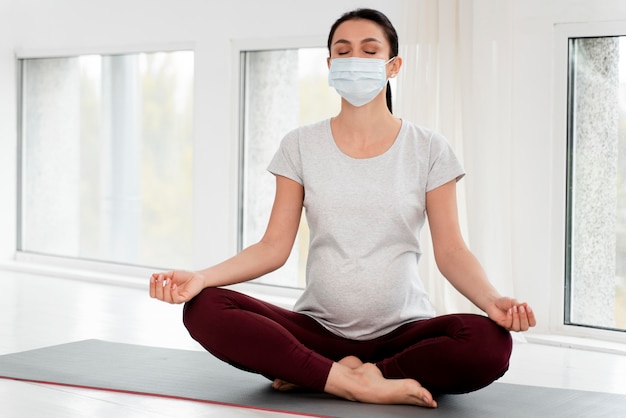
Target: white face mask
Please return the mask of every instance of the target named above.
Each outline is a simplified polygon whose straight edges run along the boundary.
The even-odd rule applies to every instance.
[[[329,74],[329,86],[334,87],[341,96],[355,107],[360,107],[372,101],[381,91],[384,87],[387,81],[386,70],[386,64],[396,58],[394,57],[387,61],[381,59],[367,58],[338,58],[332,59]]]

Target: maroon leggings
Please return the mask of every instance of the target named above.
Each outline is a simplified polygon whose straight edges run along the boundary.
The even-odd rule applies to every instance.
[[[331,333],[310,317],[223,288],[207,288],[184,306],[184,323],[193,338],[216,357],[240,369],[261,374],[270,379],[278,378],[302,387],[323,391],[332,363],[352,354],[362,361],[375,363],[386,378],[413,378],[434,394],[471,392],[488,385],[506,373],[513,343],[509,333],[484,316],[469,314],[445,315],[404,325],[386,335],[366,341],[350,340]]]

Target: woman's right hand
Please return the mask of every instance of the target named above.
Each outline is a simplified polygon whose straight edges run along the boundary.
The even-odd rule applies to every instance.
[[[183,271],[171,271],[151,274],[150,283],[150,297],[170,303],[178,304],[186,302],[190,300],[204,289],[205,285],[204,276],[197,272]]]

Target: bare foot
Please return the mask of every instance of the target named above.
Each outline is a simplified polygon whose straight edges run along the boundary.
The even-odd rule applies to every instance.
[[[350,356],[349,360],[344,359],[338,363],[334,363],[326,384],[325,391],[345,399],[367,403],[384,404],[408,404],[435,408],[437,404],[430,393],[415,380],[411,379],[388,379],[384,378],[381,371],[373,363],[362,363],[358,366],[354,359],[359,360]],[[349,367],[357,365],[355,368]]]
[[[358,358],[354,356],[348,356],[338,361],[338,363],[346,366],[349,368],[354,370],[363,365],[363,362]]]
[[[279,391],[283,391],[284,392],[293,390],[298,388],[300,386],[285,381],[280,379],[275,379],[272,384],[272,388]]]
[[[275,379],[272,384],[272,388],[279,391],[289,391],[300,388],[299,386],[285,381],[280,379]],[[355,356],[349,356],[337,362],[351,369],[355,369],[363,365],[363,362]]]

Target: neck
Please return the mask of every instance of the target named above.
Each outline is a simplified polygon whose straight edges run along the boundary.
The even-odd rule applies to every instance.
[[[389,111],[384,102],[378,106],[374,102],[358,108],[343,103],[341,113],[331,120],[331,129],[335,143],[344,154],[354,158],[368,158],[380,155],[387,151],[395,141],[402,124],[401,120],[393,116]]]
[[[333,124],[345,134],[349,132],[349,136],[363,140],[376,139],[381,137],[381,133],[396,129],[400,121],[388,110],[383,94],[380,101],[380,96],[368,104],[360,107],[355,107],[343,102],[341,111],[333,120]]]

